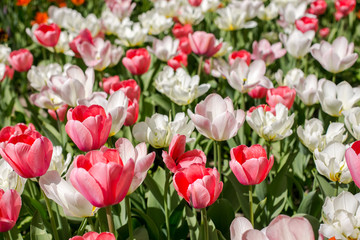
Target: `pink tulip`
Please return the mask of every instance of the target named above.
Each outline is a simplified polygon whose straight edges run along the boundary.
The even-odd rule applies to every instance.
[[[84,42],[88,42],[89,44],[94,45],[94,42],[90,31],[86,28],[80,32],[78,36],[74,38],[72,42],[69,43],[69,45],[71,49],[75,54],[75,56],[79,58],[81,57],[79,52],[78,49],[78,45],[80,45]]]
[[[294,89],[290,89],[289,87],[285,86],[279,86],[281,87],[270,89],[267,92],[266,102],[273,110],[278,103],[282,103],[284,105],[290,110],[294,102],[296,95],[296,90]]]
[[[315,15],[321,15],[325,13],[327,6],[327,4],[325,0],[316,0],[312,2],[309,9],[308,10],[309,13]]]
[[[261,183],[265,179],[272,167],[274,162],[274,158],[275,157],[271,156],[268,161],[267,156],[265,149],[261,146],[257,144],[250,147],[248,147],[245,145],[241,145],[237,147],[231,149],[230,153],[231,157],[231,160],[229,164],[231,169],[238,180],[241,184],[246,185],[255,185]]]
[[[141,93],[140,87],[134,79],[131,79],[127,80],[119,81],[117,82],[112,84],[110,88],[110,94],[120,90],[121,91],[129,98],[127,99],[133,100],[135,99],[139,101]]]
[[[128,104],[127,113],[126,118],[124,124],[126,126],[130,126],[136,123],[136,122],[138,118],[139,108],[139,104],[137,99],[132,99],[134,100],[129,99]]]
[[[94,232],[89,232],[81,236],[76,236],[68,240],[115,240],[115,236],[111,233],[107,232],[99,233],[101,234]]]
[[[322,38],[326,38],[330,33],[330,29],[326,27],[327,28],[323,28],[319,30],[319,33]]]
[[[174,186],[179,195],[185,199],[189,204],[195,208],[199,209],[204,208],[211,205],[216,201],[220,194],[222,190],[223,186],[223,182],[220,181],[220,176],[216,168],[213,169],[209,168],[205,168],[205,166],[201,164],[194,164],[189,168],[181,169],[174,174],[173,180]]]
[[[189,34],[193,33],[193,30],[191,25],[189,24],[181,25],[180,23],[176,23],[173,28],[172,31],[172,32],[175,37],[176,38],[181,39],[179,38],[185,37],[187,38]]]
[[[110,90],[111,90],[113,85],[119,82],[120,82],[120,80],[119,76],[115,75],[116,76],[111,76],[107,78],[103,78],[102,80],[103,81],[99,83],[99,85],[106,93],[110,94]]]
[[[346,162],[349,169],[351,175],[355,184],[360,188],[360,173],[359,175],[360,169],[360,141],[357,141],[353,143],[351,147],[346,150],[345,155]]]
[[[304,33],[308,31],[315,31],[315,33],[318,29],[318,20],[317,18],[313,18],[304,16],[304,17],[301,18],[295,21],[296,28],[302,32]]]
[[[262,60],[268,65],[272,64],[275,60],[280,58],[284,56],[286,53],[286,51],[282,46],[281,42],[276,43],[272,45],[271,45],[269,41],[265,39],[263,39],[258,42],[254,41],[252,46],[253,50],[253,52],[251,56],[251,59],[256,60]]]
[[[12,229],[15,225],[19,215],[22,203],[21,200],[20,196],[17,192],[16,190],[10,189],[5,192],[3,189],[0,189],[0,232],[6,232]]]
[[[249,67],[251,60],[251,55],[248,51],[244,50],[239,50],[241,51],[235,51],[230,54],[228,60],[230,65],[234,65],[233,64],[237,58],[243,59]]]
[[[53,23],[48,25],[46,24],[40,24],[40,25],[34,32],[34,34],[39,43],[46,47],[55,47],[58,42],[60,35],[61,31],[57,24]]]
[[[266,97],[268,89],[259,85],[257,85],[257,86],[251,89],[248,93],[249,96],[254,99],[260,99]]]
[[[53,150],[53,146],[50,140],[34,130],[33,126],[26,127],[24,124],[17,124],[16,126],[3,128],[0,132],[0,154],[9,164],[17,174],[24,178],[33,178],[41,176],[46,173],[49,167]]]
[[[111,128],[112,123],[112,119],[111,115],[107,115],[103,107],[96,105],[92,105],[89,107],[82,105],[80,105],[74,108],[69,109],[67,113],[67,117],[68,121],[65,127],[66,132],[73,141],[81,151],[88,151],[98,149],[105,144],[108,138]]]
[[[48,112],[51,117],[55,120],[57,120],[57,118],[56,114],[57,113],[60,121],[63,122],[65,118],[67,111],[68,105],[65,104],[63,105],[56,110],[56,113],[55,114],[55,110],[48,109]]]
[[[81,56],[85,64],[89,67],[93,67],[95,70],[102,71],[111,64],[111,55],[112,53],[111,44],[109,40],[105,41],[101,38],[97,38],[93,39],[93,45],[92,43],[87,41],[83,41],[82,43],[77,44],[77,49]]]
[[[33,56],[29,50],[27,49],[21,49],[13,51],[12,51],[9,56],[8,60],[10,64],[16,71],[20,72],[24,72],[28,71],[31,67],[33,63]]]
[[[1,82],[7,77],[10,79],[12,79],[14,74],[14,69],[7,65],[5,65],[5,71],[2,79],[0,79],[0,83]]]
[[[222,43],[216,45],[216,39],[213,33],[207,33],[203,31],[196,31],[195,33],[191,34],[188,36],[191,48],[191,49],[195,54],[199,55],[203,55],[207,57],[211,57],[215,54],[221,49]]]
[[[128,194],[130,194],[136,190],[142,183],[146,177],[148,171],[152,165],[156,156],[155,152],[150,152],[152,153],[147,154],[147,145],[143,142],[139,144],[134,148],[132,144],[128,139],[124,138],[119,138],[115,144],[116,148],[119,153],[120,157],[125,164],[130,160],[134,160],[135,164],[134,171],[134,176],[132,180],[131,185],[129,189]]]
[[[192,48],[191,50],[190,42],[188,37],[183,37],[178,40],[180,40],[178,50],[182,53],[187,55],[192,53]]]
[[[186,136],[184,135],[177,134],[173,137],[169,147],[169,154],[164,150],[162,154],[163,160],[167,167],[171,172],[176,173],[179,169],[183,168],[187,168],[193,164],[200,164],[205,166],[206,162],[206,156],[203,151],[196,149],[191,151],[185,152],[186,142]]]
[[[169,60],[168,60],[167,64],[172,68],[175,70],[184,66],[185,67],[187,67],[188,63],[187,60],[188,56],[185,54],[180,52],[178,55]]]
[[[336,12],[335,17],[336,15],[336,20],[339,20],[344,17],[350,14],[355,8],[356,4],[356,0],[336,0],[335,3]]]
[[[202,1],[203,0],[188,0],[189,4],[192,6],[197,7],[201,5]]]
[[[123,64],[127,69],[129,71],[134,75],[141,75],[147,72],[150,66],[151,61],[151,57],[147,50],[143,48],[138,48],[140,49],[131,49],[126,52],[126,57],[121,60]]]
[[[134,160],[130,159],[124,163],[116,149],[108,149],[104,147],[99,150],[91,151],[85,155],[80,155],[76,157],[73,164],[74,168],[71,172],[70,177],[71,182],[76,189],[93,205],[100,208],[116,204],[122,201],[128,192],[134,175]]]

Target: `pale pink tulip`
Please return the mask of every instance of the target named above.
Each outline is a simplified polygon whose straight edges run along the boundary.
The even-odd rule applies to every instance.
[[[0,189],[0,232],[6,232],[12,229],[15,225],[19,215],[22,203],[21,200],[20,196],[17,192],[16,190],[10,189],[6,191],[2,189]]]
[[[196,54],[199,55],[203,55],[207,57],[211,57],[221,49],[222,43],[217,44],[216,46],[216,39],[213,33],[207,33],[203,31],[196,31],[195,33],[191,34],[188,35],[188,37],[192,51]]]
[[[349,169],[351,175],[355,184],[360,188],[360,154],[360,141],[357,141],[353,143],[351,147],[346,150],[345,155],[346,162]]]
[[[91,42],[85,41],[77,45],[77,48],[85,64],[89,67],[93,67],[95,70],[102,71],[111,64],[111,44],[109,40],[105,41],[101,38],[97,38],[93,40],[94,44],[89,43]]]
[[[265,39],[263,39],[258,42],[254,41],[252,46],[253,50],[251,57],[253,60],[257,60],[261,59],[262,60],[268,65],[272,64],[275,60],[280,58],[284,56],[286,53],[286,51],[282,46],[281,42],[276,43],[272,45],[271,45],[269,41]]]

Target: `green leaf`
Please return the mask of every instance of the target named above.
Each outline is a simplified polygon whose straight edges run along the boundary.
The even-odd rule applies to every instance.
[[[148,174],[144,181],[144,183],[154,197],[163,209],[163,197],[162,192],[159,187],[159,186],[149,174]]]
[[[134,235],[134,240],[149,240],[149,236],[147,230],[144,226],[143,226],[140,227],[135,229],[133,233],[134,234],[133,237]]]
[[[133,208],[132,210],[135,214],[136,215],[145,221],[145,223],[149,232],[150,239],[159,239],[159,230],[157,226],[152,219],[152,218],[147,215],[140,210]]]
[[[170,102],[172,101],[170,100],[164,96],[159,94],[153,94],[144,100],[146,101],[144,102],[152,103],[156,105],[154,106],[158,106],[162,108],[163,110],[168,111],[170,110],[171,106]]]
[[[315,191],[313,191],[307,194],[304,194],[302,201],[299,207],[297,212],[299,213],[310,214],[311,214],[311,210],[314,198],[315,197],[317,192]]]
[[[195,240],[199,239],[199,233],[200,235],[199,227],[196,216],[196,211],[188,206],[186,206],[186,219],[188,224],[190,237],[191,240]]]
[[[241,184],[239,182],[233,173],[231,172],[228,176],[228,178],[233,185],[234,188],[238,198],[239,199],[241,208],[246,218],[250,219],[250,214],[249,210],[250,206],[249,207],[248,191],[248,187]]]
[[[318,174],[316,169],[315,168],[312,172],[316,181],[318,182],[320,189],[323,194],[325,200],[326,196],[332,197],[330,196],[335,196],[335,188],[323,177]]]
[[[231,223],[235,217],[235,214],[231,204],[228,200],[224,199],[219,199],[213,204],[209,207],[208,211],[208,215],[214,223],[217,229],[221,231],[221,232],[226,238],[230,238],[230,227]]]
[[[35,212],[34,216],[33,214],[33,219],[31,224],[30,227],[30,239],[33,240],[50,240],[52,239],[52,235],[48,233],[46,228],[44,225],[43,220],[40,215],[39,212]]]

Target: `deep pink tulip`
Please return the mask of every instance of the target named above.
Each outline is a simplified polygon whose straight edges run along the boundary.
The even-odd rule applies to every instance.
[[[127,69],[129,71],[134,75],[141,75],[147,72],[150,66],[151,61],[151,57],[147,50],[144,48],[141,48],[137,49],[131,49],[126,52],[126,57],[121,60],[123,64]]]
[[[295,21],[296,28],[303,33],[307,32],[308,31],[315,31],[315,33],[318,29],[318,20],[317,18],[313,18],[304,16],[304,17],[301,18]]]
[[[188,0],[189,4],[192,6],[197,7],[201,5],[202,1],[203,0]]]
[[[53,146],[50,140],[34,130],[34,128],[31,124],[28,128],[23,124],[17,124],[16,126],[3,128],[0,132],[0,154],[9,164],[17,174],[24,178],[33,178],[41,176],[46,173],[49,167],[53,150]]]
[[[136,81],[134,79],[131,79],[127,80],[119,81],[117,82],[112,84],[109,91],[110,93],[111,94],[115,92],[120,90],[120,91],[124,92],[124,93],[130,100],[134,100],[135,99],[139,101],[141,92],[140,88]]]
[[[70,179],[72,184],[90,203],[99,208],[117,204],[123,200],[127,193],[131,184],[134,174],[134,160],[130,159],[124,163],[116,149],[109,149],[104,147],[99,150],[91,151],[85,155],[80,155],[75,158],[72,171],[71,170]]]
[[[184,37],[180,38],[180,40],[178,50],[183,53],[187,55],[191,53],[192,51],[190,44],[189,38],[187,37]]]
[[[126,118],[124,124],[126,126],[130,126],[136,123],[136,122],[138,118],[139,108],[139,104],[137,99],[132,99],[134,100],[129,99],[128,104],[127,113]]]
[[[193,30],[191,25],[189,24],[181,25],[180,23],[176,23],[173,28],[172,31],[172,32],[175,37],[176,38],[181,39],[179,38],[185,37],[187,38],[190,33],[193,33]]]
[[[46,47],[55,47],[58,42],[60,35],[61,31],[57,24],[53,23],[48,25],[46,24],[41,24],[34,32],[34,34],[39,43]]]
[[[220,44],[216,45],[216,39],[213,33],[207,33],[203,31],[196,31],[195,33],[191,34],[188,36],[191,48],[194,53],[198,55],[203,55],[207,57],[211,57],[219,51],[223,43],[218,43]]]
[[[28,71],[31,67],[33,63],[33,56],[29,50],[27,49],[21,49],[13,51],[12,51],[9,56],[8,60],[10,64],[16,71],[20,72],[24,72]]]
[[[193,164],[201,164],[205,166],[206,162],[206,156],[203,151],[196,149],[186,152],[185,153],[186,141],[186,136],[184,135],[177,134],[173,137],[169,147],[169,154],[164,150],[162,154],[163,160],[169,170],[174,173],[182,168],[187,168]]]
[[[241,51],[235,51],[230,54],[228,60],[230,65],[232,65],[235,61],[238,58],[243,59],[249,67],[251,60],[251,55],[248,51],[244,50],[239,50]]]
[[[60,121],[63,122],[65,118],[67,111],[68,105],[65,104],[63,105],[56,110],[56,113],[55,112],[55,110],[49,109],[48,110],[49,115],[55,120],[57,120],[57,116],[58,115]],[[57,113],[57,115],[56,114]]]
[[[115,237],[112,233],[108,232],[104,232],[99,234],[100,233],[93,232],[90,232],[86,233],[82,236],[76,236],[68,240],[113,240],[117,239]]]
[[[336,15],[335,13],[336,20],[340,20],[341,18],[345,17],[351,13],[355,8],[356,4],[356,0],[337,0],[335,1]]]
[[[1,82],[7,77],[10,79],[12,79],[14,74],[14,69],[7,65],[5,65],[5,71],[4,75],[2,79],[0,79],[0,83]]]
[[[181,53],[171,59],[168,60],[167,64],[172,68],[175,70],[184,66],[185,67],[187,67],[188,64],[187,59],[187,55],[183,53]]]
[[[231,169],[238,180],[241,184],[246,185],[253,185],[261,183],[265,179],[272,167],[274,162],[274,158],[275,157],[271,156],[268,161],[267,156],[265,149],[259,144],[248,147],[245,145],[241,145],[237,147],[231,149],[230,153],[231,157],[231,160],[229,164]]]
[[[223,182],[220,181],[220,176],[216,168],[213,169],[209,168],[205,168],[205,166],[201,164],[194,164],[189,168],[185,168],[178,171],[174,174],[173,180],[174,186],[179,195],[185,199],[189,204],[195,208],[199,209],[204,208],[211,205],[216,201],[220,194],[222,190],[223,186]]]
[[[258,85],[252,89],[248,92],[248,95],[252,98],[257,99],[261,99],[265,97],[266,97],[268,89],[259,85]]]
[[[326,27],[327,28],[323,28],[319,30],[319,33],[322,38],[326,38],[330,33],[330,29]]]
[[[327,4],[325,0],[315,0],[310,4],[310,8],[308,10],[309,13],[315,15],[321,15],[325,13],[327,6]]]
[[[82,44],[83,42],[87,42],[91,44],[92,45],[94,45],[94,42],[90,31],[86,28],[80,32],[78,36],[74,38],[72,42],[69,43],[69,45],[71,49],[75,54],[75,56],[79,58],[81,57],[78,49],[78,45]]]
[[[10,189],[5,192],[3,189],[0,189],[0,232],[6,232],[12,229],[15,225],[19,215],[22,203],[21,200],[20,196],[17,192],[16,190]]]
[[[270,89],[267,91],[266,102],[273,110],[278,103],[282,103],[284,105],[290,110],[294,102],[296,96],[296,92],[295,89],[292,89],[286,86],[281,86],[277,88]]]
[[[346,150],[345,155],[346,162],[349,169],[351,175],[355,184],[360,188],[360,145],[360,141],[357,141],[353,143],[351,147]]]
[[[269,41],[265,39],[263,39],[258,42],[254,41],[252,46],[253,50],[253,52],[251,56],[251,59],[256,60],[262,60],[268,65],[272,64],[275,60],[280,58],[284,56],[286,53],[286,51],[282,46],[281,42],[276,43],[272,45],[271,45]]]
[[[110,94],[110,90],[111,90],[113,85],[119,82],[120,82],[120,80],[119,76],[115,75],[116,76],[112,76],[105,78],[102,79],[102,82],[99,83],[99,85],[106,93]]]
[[[73,141],[81,151],[88,151],[98,149],[105,144],[108,138],[110,131],[112,123],[112,119],[111,114],[107,115],[103,107],[96,105],[92,105],[89,107],[82,105],[80,105],[74,108],[69,109],[67,113],[67,119],[68,121],[65,127],[66,132]]]

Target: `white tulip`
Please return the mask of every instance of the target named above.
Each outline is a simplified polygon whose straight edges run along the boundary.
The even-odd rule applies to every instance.
[[[50,109],[52,110],[56,110],[61,106],[65,103],[64,102],[53,90],[46,86],[44,87],[43,87],[39,93],[32,94],[30,97],[30,100],[32,103],[40,108]]]
[[[246,13],[246,21],[247,21],[254,18],[258,15],[259,9],[264,5],[262,1],[260,0],[244,0],[240,1],[234,0],[230,5],[231,8],[235,8],[239,10],[237,11],[241,11]]]
[[[179,40],[177,39],[173,40],[171,36],[166,36],[163,40],[155,39],[154,38],[152,48],[148,47],[147,48],[149,52],[154,54],[156,57],[162,61],[166,62],[170,59],[176,55],[179,44]]]
[[[50,63],[52,64],[46,65],[32,66],[30,70],[28,71],[27,76],[29,83],[30,81],[30,86],[39,91],[45,86],[46,86],[48,81],[50,80],[51,76],[61,74],[62,72],[62,68],[59,64],[55,63]]]
[[[317,94],[318,86],[318,80],[316,76],[312,74],[310,75],[309,75],[305,78],[300,78],[299,82],[298,83],[295,87],[295,89],[297,93],[297,95],[305,105],[310,106],[315,104],[319,102]]]
[[[116,33],[119,39],[115,42],[124,46],[129,47],[133,47],[141,45],[146,41],[147,37],[148,29],[146,28],[142,28],[140,24],[141,23],[134,23],[130,26],[127,25],[123,28],[119,28]]]
[[[53,148],[53,152],[49,168],[48,167],[48,171],[52,171],[54,170],[58,172],[61,176],[66,172],[72,160],[71,153],[67,153],[66,158],[65,160],[63,153],[62,154],[62,150],[63,150],[61,146],[54,146]]]
[[[173,24],[173,22],[171,18],[166,18],[165,16],[161,15],[154,9],[149,11],[148,11],[139,15],[138,18],[144,28],[148,29],[148,34],[153,35],[157,35],[169,29]]]
[[[344,112],[345,118],[345,124],[348,130],[351,134],[356,140],[360,140],[360,108],[358,107],[356,107]]]
[[[189,5],[184,5],[179,8],[177,12],[177,17],[182,25],[189,24],[193,26],[194,26],[198,24],[204,19],[204,15],[201,10],[201,8],[193,7]]]
[[[247,21],[247,16],[246,12],[242,11],[241,11],[233,6],[230,5],[226,7],[218,10],[217,13],[220,15],[215,19],[215,23],[219,29],[226,31],[232,31],[241,29],[246,28],[253,28],[257,26],[257,23],[254,21]]]
[[[5,45],[1,44],[0,45],[0,63],[7,64],[8,64],[8,58],[11,52],[11,49]]]
[[[262,20],[265,21],[269,21],[276,18],[277,17],[279,13],[279,9],[275,3],[271,2],[270,4],[265,7],[264,5],[261,5],[258,11],[258,13],[257,17]]]
[[[323,138],[322,134],[324,129],[323,126],[323,122],[318,119],[314,118],[305,121],[304,129],[301,125],[297,129],[297,133],[302,143],[312,152],[316,149],[318,148],[322,149],[323,147]]]
[[[5,191],[9,189],[14,189],[20,194],[23,192],[25,185],[27,179],[20,177],[13,169],[4,159],[0,158],[0,189],[2,189]]]
[[[295,88],[300,82],[304,77],[304,74],[302,70],[297,68],[294,68],[287,72],[287,73],[283,80],[283,72],[280,68],[275,74],[275,79],[280,86],[287,86],[291,88]]]
[[[288,36],[286,34],[280,33],[280,39],[283,43],[288,53],[294,57],[298,59],[303,57],[310,51],[310,47],[313,39],[315,35],[315,31],[308,31],[304,33],[296,29]]]

